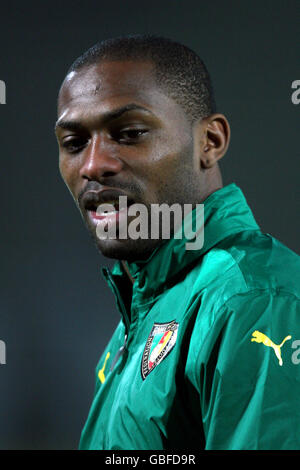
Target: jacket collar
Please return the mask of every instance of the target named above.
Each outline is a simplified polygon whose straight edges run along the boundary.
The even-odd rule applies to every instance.
[[[191,269],[194,263],[198,263],[203,255],[227,237],[236,233],[248,230],[260,230],[241,190],[234,182],[211,194],[204,202],[204,242],[202,248],[195,250],[186,250],[185,246],[189,241],[185,236],[164,241],[154,251],[147,260],[127,263],[131,275],[135,280],[133,288],[133,300],[136,305],[149,304],[166,289],[175,284],[184,272]],[[127,275],[120,261],[117,261],[112,271],[112,277],[118,286]],[[191,217],[194,225],[197,214],[196,208],[187,217]],[[186,218],[182,221],[185,224]]]

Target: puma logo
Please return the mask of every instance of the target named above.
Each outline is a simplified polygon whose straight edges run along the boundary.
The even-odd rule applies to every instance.
[[[281,348],[285,342],[286,341],[291,339],[291,335],[286,336],[283,340],[280,345],[274,344],[272,340],[271,340],[264,334],[256,330],[252,334],[253,338],[251,338],[252,343],[254,341],[258,343],[262,343],[266,346],[273,348],[276,355],[279,361],[279,365],[282,366],[283,363],[281,355]]]
[[[101,383],[104,383],[105,379],[104,371],[106,366],[107,360],[108,360],[110,356],[110,352],[108,352],[105,358],[105,360],[102,368],[99,370],[98,374],[99,380],[100,378]]]

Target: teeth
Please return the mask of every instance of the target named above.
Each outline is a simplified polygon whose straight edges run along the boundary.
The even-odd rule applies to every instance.
[[[96,212],[107,215],[111,214],[115,214],[119,209],[119,205],[118,201],[113,200],[111,201],[107,201],[104,203],[100,203],[97,205]],[[106,204],[109,204],[113,206],[114,206],[115,209],[112,211],[104,210],[98,211],[100,205],[101,206]]]

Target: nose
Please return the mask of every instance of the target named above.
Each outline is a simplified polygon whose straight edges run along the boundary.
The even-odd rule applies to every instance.
[[[123,169],[123,164],[121,160],[112,154],[116,151],[112,149],[110,144],[101,139],[100,140],[100,136],[94,136],[91,140],[84,153],[84,158],[82,166],[80,170],[80,176],[85,179],[92,180],[98,180],[103,177],[108,176],[112,176],[119,173]]]

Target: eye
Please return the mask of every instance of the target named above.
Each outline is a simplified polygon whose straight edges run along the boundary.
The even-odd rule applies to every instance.
[[[148,129],[140,128],[129,128],[127,129],[121,129],[118,131],[114,132],[114,133],[113,137],[121,143],[127,144],[136,143],[142,139],[148,132]]]
[[[87,139],[82,137],[73,137],[63,141],[62,146],[68,153],[77,153],[81,150],[83,149],[87,142]]]

